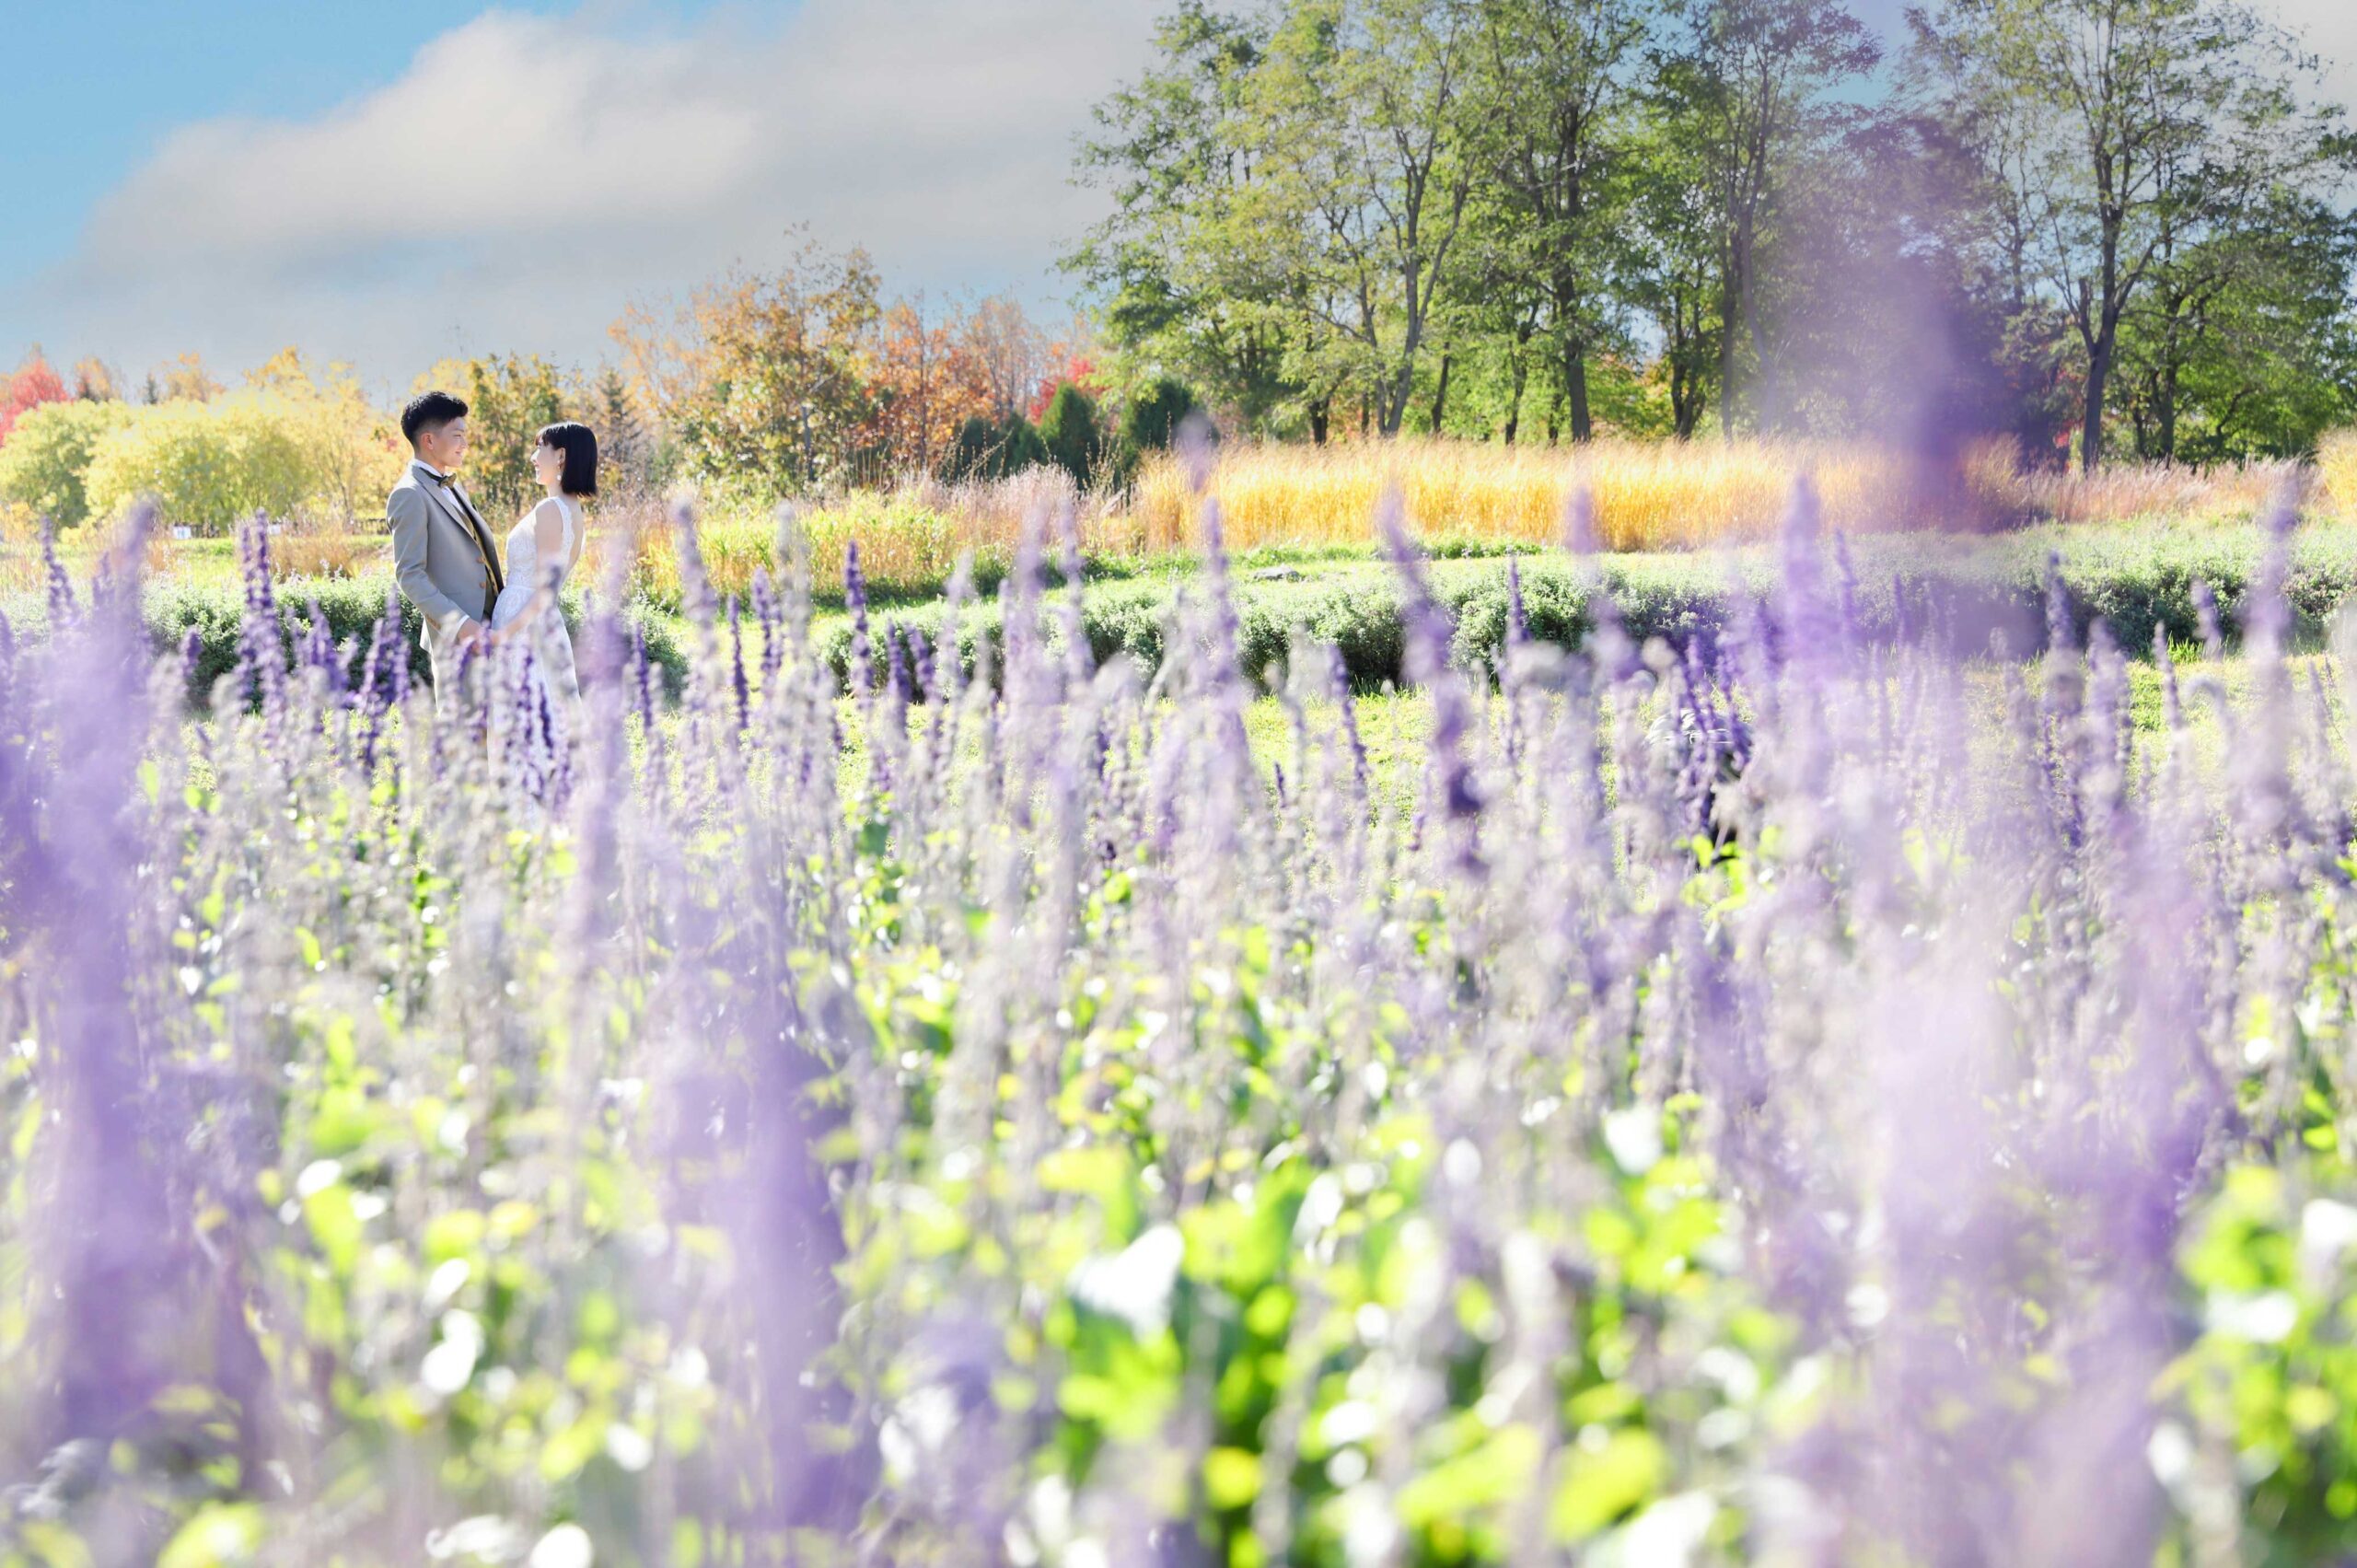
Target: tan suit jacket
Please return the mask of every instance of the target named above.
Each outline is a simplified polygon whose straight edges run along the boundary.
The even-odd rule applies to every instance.
[[[470,622],[484,626],[505,580],[495,542],[460,484],[441,485],[433,470],[413,460],[387,498],[386,514],[400,590],[419,610],[424,625],[420,635],[439,686],[446,670],[455,667],[457,635]]]

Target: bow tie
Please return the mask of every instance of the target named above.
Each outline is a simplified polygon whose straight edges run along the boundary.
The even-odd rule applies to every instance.
[[[440,488],[448,489],[456,483],[455,475],[446,474],[425,468],[420,468],[422,471]]]

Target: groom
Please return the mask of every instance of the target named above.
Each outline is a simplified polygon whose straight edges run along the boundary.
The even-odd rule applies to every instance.
[[[468,450],[468,404],[449,393],[432,389],[412,400],[402,411],[401,427],[414,458],[388,497],[386,509],[399,587],[424,619],[421,641],[427,651],[437,695],[455,676],[462,651],[483,634],[505,578],[491,532],[455,478]]]

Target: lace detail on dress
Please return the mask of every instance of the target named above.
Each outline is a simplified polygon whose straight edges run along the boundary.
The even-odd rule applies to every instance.
[[[547,582],[538,556],[536,508],[523,515],[506,538],[506,582],[493,610],[491,625],[503,631],[517,619]],[[552,691],[571,699],[578,695],[572,645],[556,601],[552,597],[540,612],[528,640]],[[557,503],[564,525],[558,555],[559,573],[568,572],[574,559],[578,524],[574,505],[560,498]]]

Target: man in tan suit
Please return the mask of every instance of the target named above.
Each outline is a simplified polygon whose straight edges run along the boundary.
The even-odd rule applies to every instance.
[[[388,497],[386,512],[401,592],[417,608],[424,621],[421,641],[428,654],[437,693],[455,674],[463,649],[483,634],[505,579],[496,546],[489,528],[455,477],[468,449],[467,403],[438,389],[412,399],[401,415],[401,430],[413,448],[413,460]]]

